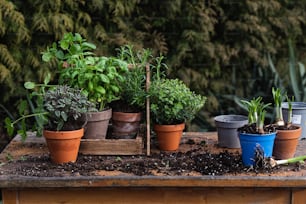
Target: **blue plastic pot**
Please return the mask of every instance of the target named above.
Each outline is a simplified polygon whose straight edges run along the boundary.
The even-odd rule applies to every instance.
[[[249,166],[254,165],[255,154],[257,145],[264,151],[264,156],[266,157],[270,157],[272,156],[274,141],[276,136],[276,132],[272,132],[274,133],[264,134],[257,134],[239,133],[239,136],[242,153],[242,159],[243,163],[245,166]]]

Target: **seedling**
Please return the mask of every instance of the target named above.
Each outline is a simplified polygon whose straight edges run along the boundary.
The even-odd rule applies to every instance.
[[[274,158],[270,157],[265,157],[264,155],[264,151],[260,146],[256,146],[255,151],[255,159],[254,157],[255,163],[255,167],[260,168],[272,168],[281,165],[285,165],[297,163],[304,163],[304,160],[306,160],[306,155],[294,157],[292,158],[280,160],[275,160]]]
[[[288,127],[289,129],[292,124],[292,102],[294,102],[294,97],[293,95],[291,99],[288,98],[288,96],[286,96],[288,104],[288,117],[287,121],[288,121],[286,125],[287,129]]]
[[[302,155],[304,156],[300,156],[287,159],[281,160],[274,160],[273,158],[269,158],[269,162],[272,167],[274,167],[278,165],[288,164],[299,163],[304,163],[304,160],[306,160],[306,155]]]
[[[283,100],[283,95],[280,89],[278,88],[274,89],[276,88],[272,87],[272,92],[274,101],[275,109],[276,116],[275,117],[275,124],[277,124],[279,126],[284,126],[285,124],[284,119],[283,121],[282,109],[281,104]]]
[[[248,120],[249,124],[255,123],[256,125],[256,131],[261,134],[265,133],[264,130],[264,124],[266,111],[265,109],[272,103],[264,104],[262,101],[262,97],[258,96],[260,97],[255,98],[250,101],[242,100],[241,101],[246,107],[248,111]]]
[[[292,124],[292,102],[294,102],[294,97],[293,95],[291,99],[286,95],[288,94],[282,93],[282,91],[278,88],[274,88],[273,86],[272,91],[275,107],[275,114],[276,112],[275,120],[275,124],[278,126],[284,126],[289,129]],[[288,103],[288,116],[287,120],[288,122],[286,124],[283,118],[282,111],[281,103],[282,103],[284,96],[284,94],[286,98]]]

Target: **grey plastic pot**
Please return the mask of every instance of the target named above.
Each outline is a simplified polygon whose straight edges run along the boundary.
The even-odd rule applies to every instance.
[[[220,147],[233,148],[240,148],[240,143],[238,133],[238,129],[248,123],[248,119],[247,116],[241,115],[219,115],[214,118],[216,127],[217,128],[218,138],[218,144]]]
[[[302,133],[300,139],[305,138],[306,138],[306,103],[304,102],[292,102],[292,124],[294,124],[302,127]],[[288,104],[289,103],[285,102],[283,103],[282,104],[282,109],[283,117],[286,123],[288,120]]]

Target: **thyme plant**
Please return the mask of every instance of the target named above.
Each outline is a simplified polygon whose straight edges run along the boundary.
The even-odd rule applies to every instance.
[[[152,82],[149,92],[150,97],[152,118],[154,123],[159,124],[168,125],[179,124],[187,121],[191,121],[194,117],[197,112],[203,107],[206,101],[206,97],[201,95],[197,94],[189,89],[181,80],[177,79],[160,79]]]

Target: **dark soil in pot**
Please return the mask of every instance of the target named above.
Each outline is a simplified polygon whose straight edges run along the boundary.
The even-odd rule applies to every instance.
[[[258,133],[256,129],[256,124],[254,123],[252,124],[247,124],[240,128],[238,128],[238,131],[243,133],[256,134]],[[268,125],[264,126],[264,129],[265,133],[277,132],[276,131],[276,127],[272,124],[273,125]]]

